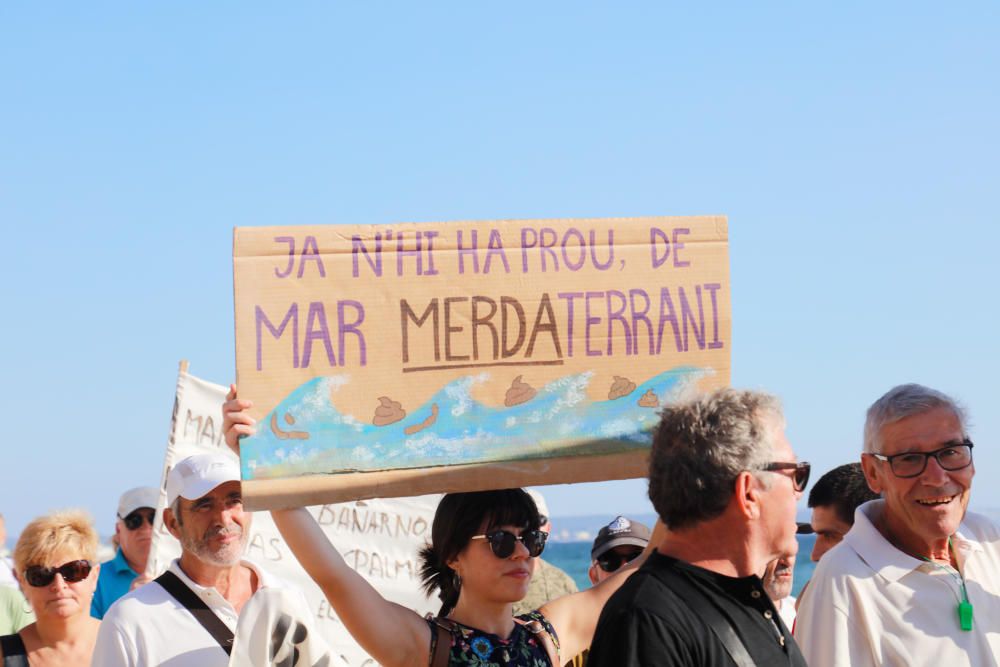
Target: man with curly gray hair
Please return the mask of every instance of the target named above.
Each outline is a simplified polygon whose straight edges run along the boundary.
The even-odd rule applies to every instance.
[[[757,391],[722,389],[684,403],[668,406],[655,433],[650,458],[649,497],[669,531],[646,562],[607,603],[600,619],[590,654],[590,667],[653,665],[788,665],[804,667],[806,663],[760,580],[768,563],[781,555],[797,552],[795,506],[807,483],[810,464],[798,462],[784,433],[784,418],[777,398]]]

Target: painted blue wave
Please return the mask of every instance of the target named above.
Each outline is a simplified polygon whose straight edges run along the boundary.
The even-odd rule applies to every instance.
[[[330,401],[331,391],[351,389],[342,376],[314,378],[293,391],[261,423],[257,435],[242,442],[243,479],[263,479],[326,472],[371,471],[550,457],[571,451],[575,454],[595,454],[650,447],[652,428],[658,420],[658,410],[638,405],[639,398],[651,390],[662,406],[687,384],[710,371],[681,366],[651,378],[624,396],[613,400],[589,401],[586,391],[593,375],[585,373],[566,376],[539,388],[534,398],[514,407],[490,407],[471,397],[472,386],[489,378],[486,374],[452,380],[417,410],[409,410],[401,421],[380,427],[337,412]],[[434,424],[407,436],[406,428],[419,426],[431,413],[433,404],[439,409]],[[270,427],[273,418],[279,433],[290,434],[282,438]],[[308,433],[308,439],[294,437],[296,432]]]

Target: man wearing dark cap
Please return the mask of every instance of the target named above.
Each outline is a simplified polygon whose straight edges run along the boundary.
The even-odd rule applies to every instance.
[[[591,549],[592,562],[588,572],[590,581],[594,585],[613,575],[623,565],[635,559],[649,543],[650,531],[644,524],[619,515],[611,522],[600,529]]]

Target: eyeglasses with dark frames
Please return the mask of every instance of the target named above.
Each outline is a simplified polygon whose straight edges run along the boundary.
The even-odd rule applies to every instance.
[[[807,485],[811,471],[811,464],[807,462],[773,462],[766,465],[761,469],[765,471],[778,472],[788,470],[793,471],[792,478],[793,486],[796,492],[802,492]]]
[[[874,453],[870,455],[879,460],[888,462],[894,475],[901,478],[910,478],[919,476],[925,471],[928,459],[933,457],[942,469],[948,471],[955,471],[963,469],[971,465],[973,444],[969,439],[965,439],[959,444],[951,444],[929,452],[908,452],[892,455]]]
[[[496,530],[486,534],[471,536],[472,540],[484,539],[488,541],[489,545],[495,556],[499,558],[509,558],[514,552],[517,542],[521,542],[527,550],[530,557],[538,557],[544,549],[548,534],[540,530],[525,531],[519,536],[505,530]]]
[[[87,560],[74,560],[52,568],[44,567],[36,565],[27,567],[24,572],[25,579],[30,586],[37,587],[42,587],[50,585],[58,573],[68,583],[75,583],[87,578],[92,570],[93,564]]]

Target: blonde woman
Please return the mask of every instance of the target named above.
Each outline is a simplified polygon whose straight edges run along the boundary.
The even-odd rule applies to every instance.
[[[34,519],[21,533],[14,551],[14,569],[17,580],[36,616],[36,622],[21,629],[18,633],[0,637],[0,656],[3,667],[24,667],[29,665],[66,666],[89,665],[100,622],[90,616],[89,612],[98,576],[97,553],[98,537],[89,516],[81,511],[64,511]]]

